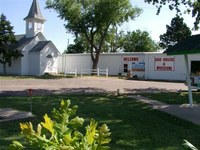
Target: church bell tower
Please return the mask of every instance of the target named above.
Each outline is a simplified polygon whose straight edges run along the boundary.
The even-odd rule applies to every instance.
[[[33,0],[31,7],[28,14],[24,19],[26,22],[26,38],[34,37],[36,35],[40,32],[43,33],[44,29],[44,22],[46,21],[42,15],[39,5],[37,0]]]

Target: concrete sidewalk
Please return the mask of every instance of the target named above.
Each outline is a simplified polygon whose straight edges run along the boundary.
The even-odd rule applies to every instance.
[[[31,112],[27,112],[15,110],[11,108],[6,108],[4,109],[0,109],[0,116],[1,120],[0,118],[0,123],[3,122],[14,120],[18,120],[21,119],[34,117]]]
[[[154,109],[156,109],[170,114],[183,119],[191,122],[195,124],[200,125],[200,105],[194,105],[193,108],[190,108],[189,104],[175,105],[171,105],[161,102],[156,101],[145,97],[143,97],[139,95],[132,95],[127,97],[133,98],[141,102],[148,104]]]

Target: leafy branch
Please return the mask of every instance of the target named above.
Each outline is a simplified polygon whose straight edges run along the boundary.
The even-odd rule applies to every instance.
[[[58,110],[54,108],[52,112],[52,120],[46,113],[44,116],[44,122],[40,122],[37,127],[37,130],[35,131],[31,122],[20,123],[21,133],[25,138],[28,144],[26,146],[22,145],[19,141],[13,141],[9,148],[13,150],[34,149],[57,150],[106,150],[110,148],[106,145],[111,141],[110,136],[111,134],[109,129],[105,123],[100,127],[98,127],[98,123],[93,119],[90,120],[90,124],[85,128],[86,130],[85,134],[82,134],[78,129],[81,127],[83,127],[84,119],[74,115],[77,113],[78,106],[70,107],[70,100],[64,101],[62,99],[60,108]]]

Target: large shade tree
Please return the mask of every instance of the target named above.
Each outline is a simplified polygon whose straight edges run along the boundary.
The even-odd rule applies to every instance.
[[[122,50],[123,45],[125,38],[125,34],[123,30],[122,30],[118,32],[118,28],[116,27],[114,27],[110,29],[109,32],[108,36],[106,37],[106,41],[104,45],[104,52],[118,52]]]
[[[17,41],[16,41],[13,30],[13,26],[11,26],[11,23],[7,20],[5,15],[3,14],[1,14],[0,19],[0,63],[3,64],[3,71],[5,75],[6,73],[6,65],[8,64],[10,67],[12,63],[12,59],[17,59],[17,58],[22,56],[21,52],[18,50],[16,48]]]
[[[48,9],[53,9],[58,13],[60,18],[64,19],[66,22],[65,26],[68,31],[77,34],[82,34],[87,40],[89,44],[90,48],[91,58],[93,62],[93,69],[96,69],[98,65],[100,53],[102,52],[102,48],[104,44],[109,29],[115,26],[120,25],[124,22],[130,20],[128,19],[133,19],[139,15],[141,11],[139,8],[133,8],[129,0],[46,0],[46,4]]]
[[[158,44],[151,38],[148,32],[139,30],[137,30],[135,31],[129,32],[125,35],[124,40],[123,47],[122,45],[124,52],[150,52],[157,51],[159,48]]]
[[[200,18],[200,1],[198,0],[143,0],[146,2],[150,4],[156,5],[156,6],[158,9],[157,14],[159,14],[163,6],[166,5],[168,6],[170,10],[176,10],[177,14],[180,15],[185,12],[188,13],[190,13],[195,19],[194,25],[194,29],[198,30],[197,29],[199,28]],[[183,7],[181,6],[185,6],[185,8]],[[184,12],[181,11],[183,10]]]
[[[174,17],[171,21],[171,24],[170,25],[166,25],[166,33],[165,33],[161,35],[160,36],[160,46],[163,48],[167,48],[167,47],[175,45],[178,41],[179,42],[192,34],[190,28],[186,25],[188,24],[184,23],[184,19],[182,17],[178,16]]]

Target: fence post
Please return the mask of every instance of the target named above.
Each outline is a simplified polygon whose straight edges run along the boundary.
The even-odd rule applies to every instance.
[[[28,89],[28,95],[30,99],[30,111],[32,114],[32,100],[33,90],[32,89]]]
[[[59,68],[57,67],[55,67],[55,71],[58,76],[59,73]]]
[[[66,69],[64,69],[64,75],[66,78]]]
[[[75,68],[75,77],[77,77],[77,68]]]
[[[98,67],[97,72],[98,78],[99,76],[99,69]]]
[[[106,77],[108,77],[108,68],[106,68]]]

